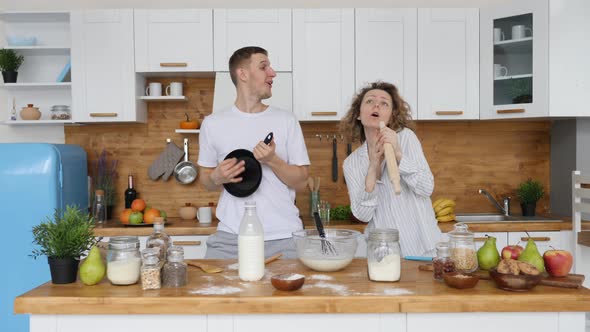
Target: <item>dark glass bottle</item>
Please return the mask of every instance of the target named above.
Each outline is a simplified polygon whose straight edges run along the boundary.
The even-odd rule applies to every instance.
[[[131,208],[131,205],[133,201],[137,198],[137,193],[135,189],[133,187],[133,176],[129,174],[128,179],[128,187],[125,192],[125,208]]]

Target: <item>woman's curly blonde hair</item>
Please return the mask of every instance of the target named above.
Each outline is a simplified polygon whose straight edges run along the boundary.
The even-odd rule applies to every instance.
[[[369,91],[377,89],[387,92],[392,97],[392,115],[387,126],[392,129],[398,131],[404,128],[415,129],[415,125],[411,117],[411,112],[409,104],[401,97],[396,86],[390,83],[384,82],[373,82],[362,88],[353,99],[350,107],[346,115],[340,122],[340,132],[348,142],[360,141],[362,144],[366,139],[363,125],[359,119],[361,104],[366,93]]]

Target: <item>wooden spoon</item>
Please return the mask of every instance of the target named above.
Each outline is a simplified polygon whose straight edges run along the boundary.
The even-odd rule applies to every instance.
[[[205,272],[208,273],[218,273],[223,271],[224,269],[220,267],[207,264],[199,262],[188,260],[185,262],[189,265],[200,268],[201,269]]]

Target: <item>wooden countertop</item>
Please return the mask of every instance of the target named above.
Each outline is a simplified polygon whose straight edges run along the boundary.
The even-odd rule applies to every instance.
[[[403,261],[401,281],[394,283],[368,281],[366,262],[364,259],[356,259],[343,271],[327,273],[315,272],[305,267],[297,260],[279,260],[266,266],[267,272],[260,282],[240,282],[237,270],[230,267],[236,260],[210,260],[206,262],[226,267],[224,272],[216,274],[206,274],[197,268],[189,267],[189,283],[186,287],[144,291],[139,284],[128,286],[112,286],[106,279],[94,286],[85,286],[79,282],[63,285],[44,284],[16,298],[13,312],[20,314],[218,314],[275,313],[409,313],[444,312],[539,312],[590,311],[590,289],[570,289],[539,286],[528,292],[518,293],[498,290],[492,280],[482,280],[472,289],[459,290],[450,288],[443,283],[433,280],[431,272],[418,271],[418,262]],[[306,276],[304,287],[298,291],[290,292],[278,291],[270,284],[270,276],[287,272],[299,273]]]
[[[469,229],[473,232],[506,232],[529,231],[551,231],[572,230],[571,219],[565,218],[557,218],[564,221],[546,222],[533,222],[529,221],[523,222],[514,221],[508,222],[486,223],[469,223]],[[218,221],[216,220],[209,224],[201,224],[196,221],[188,221],[177,218],[170,218],[166,227],[166,233],[169,235],[209,235],[216,232]],[[149,226],[126,226],[119,223],[118,221],[110,220],[106,224],[97,226],[94,231],[95,235],[107,237],[114,236],[127,236],[131,235],[140,236],[147,236],[153,233],[153,229]],[[356,230],[363,233],[367,224],[348,220],[332,220],[326,228],[349,229]],[[454,229],[454,222],[438,223],[442,232],[448,232]],[[309,229],[315,228],[313,221],[309,218],[303,218],[304,228]],[[590,223],[585,223],[582,229],[590,229]]]

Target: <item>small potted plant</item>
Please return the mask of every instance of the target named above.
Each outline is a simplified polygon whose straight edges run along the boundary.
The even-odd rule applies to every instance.
[[[536,202],[541,199],[544,195],[544,188],[541,182],[532,179],[528,179],[527,181],[522,182],[517,190],[517,195],[520,201],[523,216],[535,216]]]
[[[47,256],[53,284],[65,284],[75,282],[77,274],[79,261],[82,254],[93,246],[96,242],[93,230],[94,224],[91,216],[75,206],[68,206],[62,215],[61,211],[56,210],[52,219],[48,216],[46,221],[33,227],[33,243],[41,248],[34,249],[31,256],[35,259],[40,256]]]
[[[106,149],[99,154],[95,152],[96,160],[91,162],[92,177],[94,190],[92,191],[91,198],[94,202],[94,194],[95,190],[100,189],[104,190],[105,194],[105,199],[107,207],[107,219],[111,219],[114,205],[117,200],[116,191],[116,179],[118,174],[117,172],[118,160],[108,160]]]
[[[17,79],[18,72],[17,72],[24,60],[24,58],[22,55],[18,55],[14,50],[10,49],[0,49],[0,70],[2,73],[4,83],[16,83]]]

